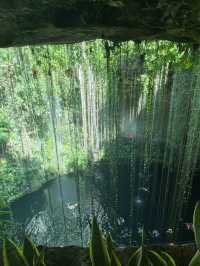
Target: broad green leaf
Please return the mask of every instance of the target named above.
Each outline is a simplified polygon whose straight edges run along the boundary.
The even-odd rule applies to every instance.
[[[22,252],[16,244],[10,240],[5,239],[3,245],[3,258],[4,266],[29,266],[28,263],[25,258]]]
[[[160,266],[168,266],[166,261],[156,252],[152,250],[148,250],[147,253],[147,255],[150,260],[153,264],[153,265]]]
[[[199,200],[196,204],[193,216],[193,222],[194,232],[196,245],[199,250],[200,248],[200,202]]]
[[[99,228],[97,222],[96,217],[93,218],[92,229],[92,234],[90,244],[90,257],[92,264],[92,266],[110,266],[110,259],[106,245],[105,241]]]
[[[161,255],[163,259],[164,259],[167,264],[167,266],[176,266],[176,264],[173,258],[172,259],[172,255],[171,257],[167,252],[162,251],[164,252],[161,252]]]
[[[195,254],[191,261],[190,260],[189,266],[200,266],[200,251],[198,250]]]

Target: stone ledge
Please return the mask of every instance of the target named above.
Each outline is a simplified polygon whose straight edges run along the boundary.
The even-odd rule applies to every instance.
[[[24,1],[12,0],[13,1],[2,0],[0,3],[0,47],[20,46],[31,44],[58,43],[70,43],[101,38],[117,41],[134,40],[138,41],[143,40],[166,40],[197,43],[200,43],[200,2],[197,0],[192,1],[164,0],[157,1],[153,0],[92,0],[71,0],[67,1],[59,0],[28,0]]]
[[[66,247],[47,248],[45,252],[47,260],[46,259],[47,266],[90,266],[89,252],[88,248],[83,248],[72,246]],[[166,251],[173,256],[178,266],[188,266],[190,260],[195,253],[195,247],[192,243],[187,245],[173,246],[150,246],[153,250],[157,251],[161,250]],[[120,248],[116,250],[118,256],[123,265],[127,265],[128,260],[133,252],[136,248],[130,248]]]

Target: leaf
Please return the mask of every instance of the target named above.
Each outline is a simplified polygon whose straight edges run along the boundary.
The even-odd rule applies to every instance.
[[[5,215],[10,214],[10,211],[4,211],[0,210],[0,215]]]
[[[37,258],[38,257],[34,257],[33,264],[33,266],[45,266],[46,265],[44,259],[44,254],[39,254],[41,255]]]
[[[0,220],[0,224],[15,224],[15,222],[14,221],[6,220]]]
[[[35,257],[39,258],[39,254],[40,255],[35,245],[34,244],[29,238],[25,237],[24,242],[23,249],[23,253],[26,259],[30,265],[32,265],[34,260],[34,256]]]
[[[167,252],[162,251],[164,252],[161,252],[161,254],[162,258],[166,261],[167,265],[168,266],[176,266],[176,264],[173,258],[172,259],[172,255],[171,257]]]
[[[108,233],[106,237],[106,240],[108,252],[110,257],[111,257],[111,255],[113,248],[113,243],[110,233]]]
[[[106,245],[105,240],[104,240],[101,232],[99,229],[97,222],[96,217],[93,218],[92,229],[92,234],[90,244],[90,257],[92,264],[92,266],[110,266],[110,259]]]
[[[106,238],[107,247],[109,256],[110,256],[111,264],[110,262],[111,266],[121,266],[121,263],[118,258],[114,250],[113,246],[113,242],[110,234],[108,234]]]
[[[197,248],[198,249],[200,249],[200,202],[199,200],[196,204],[193,216],[193,224],[194,230],[195,240]]]
[[[41,266],[45,265],[44,260],[44,254],[39,252],[36,246],[30,239],[26,237],[24,241],[23,249],[23,253],[26,259],[30,265],[34,265]]]
[[[129,266],[144,266],[149,265],[146,263],[148,263],[144,253],[144,249],[142,245],[141,247],[136,250],[133,254],[129,260],[128,265]]]
[[[121,263],[118,258],[114,250],[112,250],[111,261],[111,266],[121,266]]]
[[[189,264],[189,266],[200,266],[200,251],[198,250],[195,254],[191,260]]]
[[[148,253],[148,257],[153,264],[153,265],[160,266],[168,266],[166,261],[156,252],[152,250],[148,250],[147,253]]]
[[[3,260],[4,266],[29,266],[28,263],[25,258],[21,250],[19,249],[15,243],[10,240],[5,239],[3,245]]]
[[[148,257],[149,256],[146,256],[147,264],[145,265],[151,266],[155,266],[152,262]]]
[[[39,263],[38,261],[38,266],[45,266],[46,264],[45,265],[44,255],[44,251],[43,249],[41,253],[40,251]]]

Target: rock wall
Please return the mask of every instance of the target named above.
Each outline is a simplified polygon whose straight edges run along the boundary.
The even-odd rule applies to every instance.
[[[170,0],[106,0],[71,0],[67,1],[61,0],[9,0],[2,0],[0,3],[0,47],[20,46],[30,44],[53,43],[70,43],[99,38],[108,39],[116,41],[134,40],[138,41],[143,40],[152,40],[159,39],[199,43],[200,39],[200,2],[197,0],[188,1]]]

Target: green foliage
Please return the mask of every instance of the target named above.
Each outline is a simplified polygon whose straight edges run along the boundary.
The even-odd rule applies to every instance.
[[[162,258],[166,261],[167,265],[168,266],[176,266],[176,264],[173,258],[167,253],[163,251],[160,253],[160,254]]]
[[[189,266],[200,266],[200,252],[198,249],[197,251],[191,260],[189,264]]]
[[[26,237],[24,241],[23,249],[23,253],[29,265],[32,265],[45,266],[44,257],[44,256],[43,252],[39,252],[39,251],[35,245],[30,239]]]
[[[11,162],[8,157],[3,157],[5,158],[0,158],[0,181],[1,185],[0,190],[0,195],[1,199],[5,202],[7,202],[7,200],[11,198],[15,195],[19,193],[19,191],[17,187],[17,183],[18,183],[15,177],[16,177],[16,173],[18,172],[16,165]]]
[[[200,202],[199,200],[196,204],[193,217],[193,222],[194,232],[196,245],[198,250],[200,250]]]
[[[161,94],[170,96],[171,87],[166,89],[162,83],[168,84],[168,72],[175,68],[188,69],[192,68],[193,64],[191,48],[187,45],[180,45],[170,42],[146,42],[136,43],[132,42],[120,43],[97,40],[98,41],[71,45],[51,45],[5,49],[0,51],[0,149],[0,197],[6,203],[18,196],[35,189],[48,179],[50,173],[56,176],[79,170],[85,170],[90,159],[98,160],[104,151],[104,159],[110,159],[117,170],[115,162],[131,161],[133,170],[135,160],[145,157],[144,170],[149,167],[146,158],[152,161],[161,150],[155,149],[151,140],[154,136],[154,128],[159,134],[159,129],[152,119],[157,120],[157,112],[163,116],[161,108],[164,102],[160,100],[159,89]],[[143,139],[143,116],[144,118],[145,143],[137,145],[133,140],[139,134]],[[142,134],[136,131],[135,123],[125,121],[136,117]],[[172,118],[176,116],[174,105],[170,101],[169,105],[173,112]],[[110,258],[115,260],[114,251],[110,251]],[[129,131],[133,134],[133,139],[127,139]],[[159,88],[153,89],[157,83],[161,84]],[[161,122],[162,132],[166,131]],[[169,125],[170,132],[175,131]],[[160,106],[156,111],[156,105]],[[182,134],[186,137],[186,131]],[[170,136],[166,139],[170,141]]]
[[[30,239],[25,238],[24,243],[22,248],[18,247],[15,243],[10,240],[4,240],[3,247],[3,258],[4,266],[45,266],[44,257],[43,251],[40,253],[38,249]],[[121,266],[121,263],[118,258],[114,250],[112,239],[109,233],[105,239],[98,225],[96,217],[94,217],[92,224],[91,238],[89,246],[91,263],[92,263],[92,266]],[[142,245],[133,253],[128,262],[128,266],[176,266],[174,259],[167,253],[162,251],[159,253],[144,246],[142,240]],[[196,205],[194,213],[194,219],[193,226],[194,224],[195,237],[197,246],[198,246],[199,226],[199,201]],[[196,253],[189,264],[189,266],[200,266],[200,253],[198,249]]]
[[[147,259],[149,263],[149,265],[154,264],[152,265],[161,266],[167,266],[167,262],[156,252],[152,250],[148,250],[147,253]]]
[[[110,234],[108,234],[106,240],[105,240],[101,231],[98,226],[96,218],[94,216],[92,226],[92,232],[90,246],[90,258],[93,266],[122,266],[114,250]],[[152,250],[149,250],[146,246],[145,248],[142,241],[142,245],[133,253],[128,262],[128,266],[176,266],[175,262],[169,254],[165,252],[158,253]]]
[[[76,149],[72,150],[68,149],[70,150],[66,150],[63,157],[65,162],[65,166],[69,171],[74,172],[76,169],[81,170],[85,170],[85,169],[87,165],[88,158],[87,157],[87,153],[82,149],[74,150]]]
[[[8,154],[5,156],[0,158],[0,181],[1,185],[0,188],[0,197],[4,204],[8,203],[9,201],[10,200],[22,194],[22,191],[29,191],[31,187],[31,189],[35,189],[40,184],[45,181],[42,175],[42,172],[40,162],[37,161],[39,160],[22,159],[20,163],[17,161]]]
[[[197,251],[191,261],[189,265],[190,266],[199,266],[200,264],[200,202],[199,200],[196,204],[193,216],[193,225],[195,238],[195,242],[198,250]]]
[[[25,240],[22,248],[18,247],[15,243],[10,240],[4,240],[3,247],[3,258],[4,266],[45,266],[44,258],[43,253],[40,253],[36,246],[34,244],[30,239],[26,238]]]
[[[8,224],[12,224],[15,222],[5,219],[5,216],[9,215],[10,213],[11,212],[7,211],[0,210],[0,226],[3,225]]]
[[[0,145],[6,144],[8,142],[9,138],[9,132],[10,126],[8,121],[8,117],[7,119],[5,112],[2,110],[0,110]]]
[[[144,265],[148,263],[147,261],[147,257],[143,255],[144,251],[144,249],[142,245],[140,248],[136,250],[130,258],[128,264],[128,266],[140,266]]]
[[[128,140],[125,144],[125,140],[122,138],[118,140],[118,143],[116,147],[116,143],[110,143],[104,147],[104,159],[121,160],[126,159],[126,160],[131,158],[132,149],[131,142],[128,142]]]
[[[106,241],[108,252],[110,259],[110,265],[113,266],[121,266],[121,264],[114,250],[113,243],[112,239],[110,234],[108,234],[106,238]]]
[[[4,266],[28,266],[27,260],[26,259],[23,254],[22,250],[18,247],[17,246],[15,243],[10,240],[5,240],[3,244],[3,258]]]
[[[0,87],[1,91],[0,100],[0,149],[5,150],[6,143],[10,153],[15,160],[19,160],[21,164],[11,162],[7,160],[2,163],[1,181],[9,184],[2,196],[8,200],[19,194],[20,189],[22,194],[27,191],[27,187],[33,189],[36,183],[41,185],[49,172],[56,174],[59,168],[63,175],[74,169],[84,170],[91,152],[101,152],[104,148],[105,139],[104,132],[108,132],[112,128],[118,129],[110,118],[114,117],[121,124],[120,118],[113,115],[121,112],[114,110],[115,104],[121,106],[121,99],[126,98],[127,93],[116,95],[112,87],[118,87],[118,81],[123,77],[122,83],[125,82],[124,91],[130,88],[134,77],[139,87],[138,96],[143,93],[146,97],[149,92],[149,85],[154,76],[160,70],[163,65],[171,64],[185,69],[192,68],[192,51],[189,45],[178,45],[174,43],[162,41],[158,42],[147,42],[135,43],[131,41],[125,43],[98,40],[70,45],[44,45],[6,49],[0,50]],[[130,145],[119,144],[117,153],[115,148],[105,147],[105,155],[111,158],[126,159],[131,157]],[[97,119],[96,132],[92,132],[94,128],[93,121]],[[57,150],[59,161],[55,159],[55,150]],[[102,147],[101,151],[96,151],[97,147]],[[113,102],[110,108],[107,101]],[[111,77],[112,84],[108,84]],[[42,177],[41,167],[44,171]],[[108,70],[108,62],[110,70]]]
[[[143,230],[142,228],[140,237],[141,239],[141,246],[134,252],[129,260],[128,265],[129,266],[143,266],[150,265],[154,264],[160,266],[166,266],[165,263],[165,262],[160,255],[156,252],[152,250],[148,250],[144,245],[144,241],[145,235],[144,228]],[[170,258],[170,255],[169,256]]]
[[[23,253],[29,264],[33,263],[35,257],[39,258],[37,257],[39,257],[39,253],[36,247],[30,239],[26,238],[25,237],[23,248]]]
[[[109,263],[111,263],[107,248],[105,240],[98,226],[97,221],[95,216],[93,219],[92,228],[92,232],[90,244],[90,256],[92,264],[92,266],[108,266],[112,265]]]
[[[129,260],[128,265],[129,266],[152,266],[150,265],[159,266],[176,266],[176,265],[173,259],[169,254],[165,252],[161,252],[161,254],[158,253],[152,250],[150,250],[143,246],[142,246],[136,250],[133,254]]]
[[[36,183],[41,184],[42,181],[44,181],[41,177],[41,165],[38,159],[34,158],[28,158],[23,154],[20,155],[19,151],[10,150],[10,143],[14,142],[16,144],[13,139],[17,136],[14,133],[14,129],[10,126],[11,121],[8,115],[4,109],[0,109],[0,184],[1,182],[0,191],[0,197],[3,205],[7,204],[10,200],[22,194],[22,191],[26,191],[30,189],[37,187]]]

